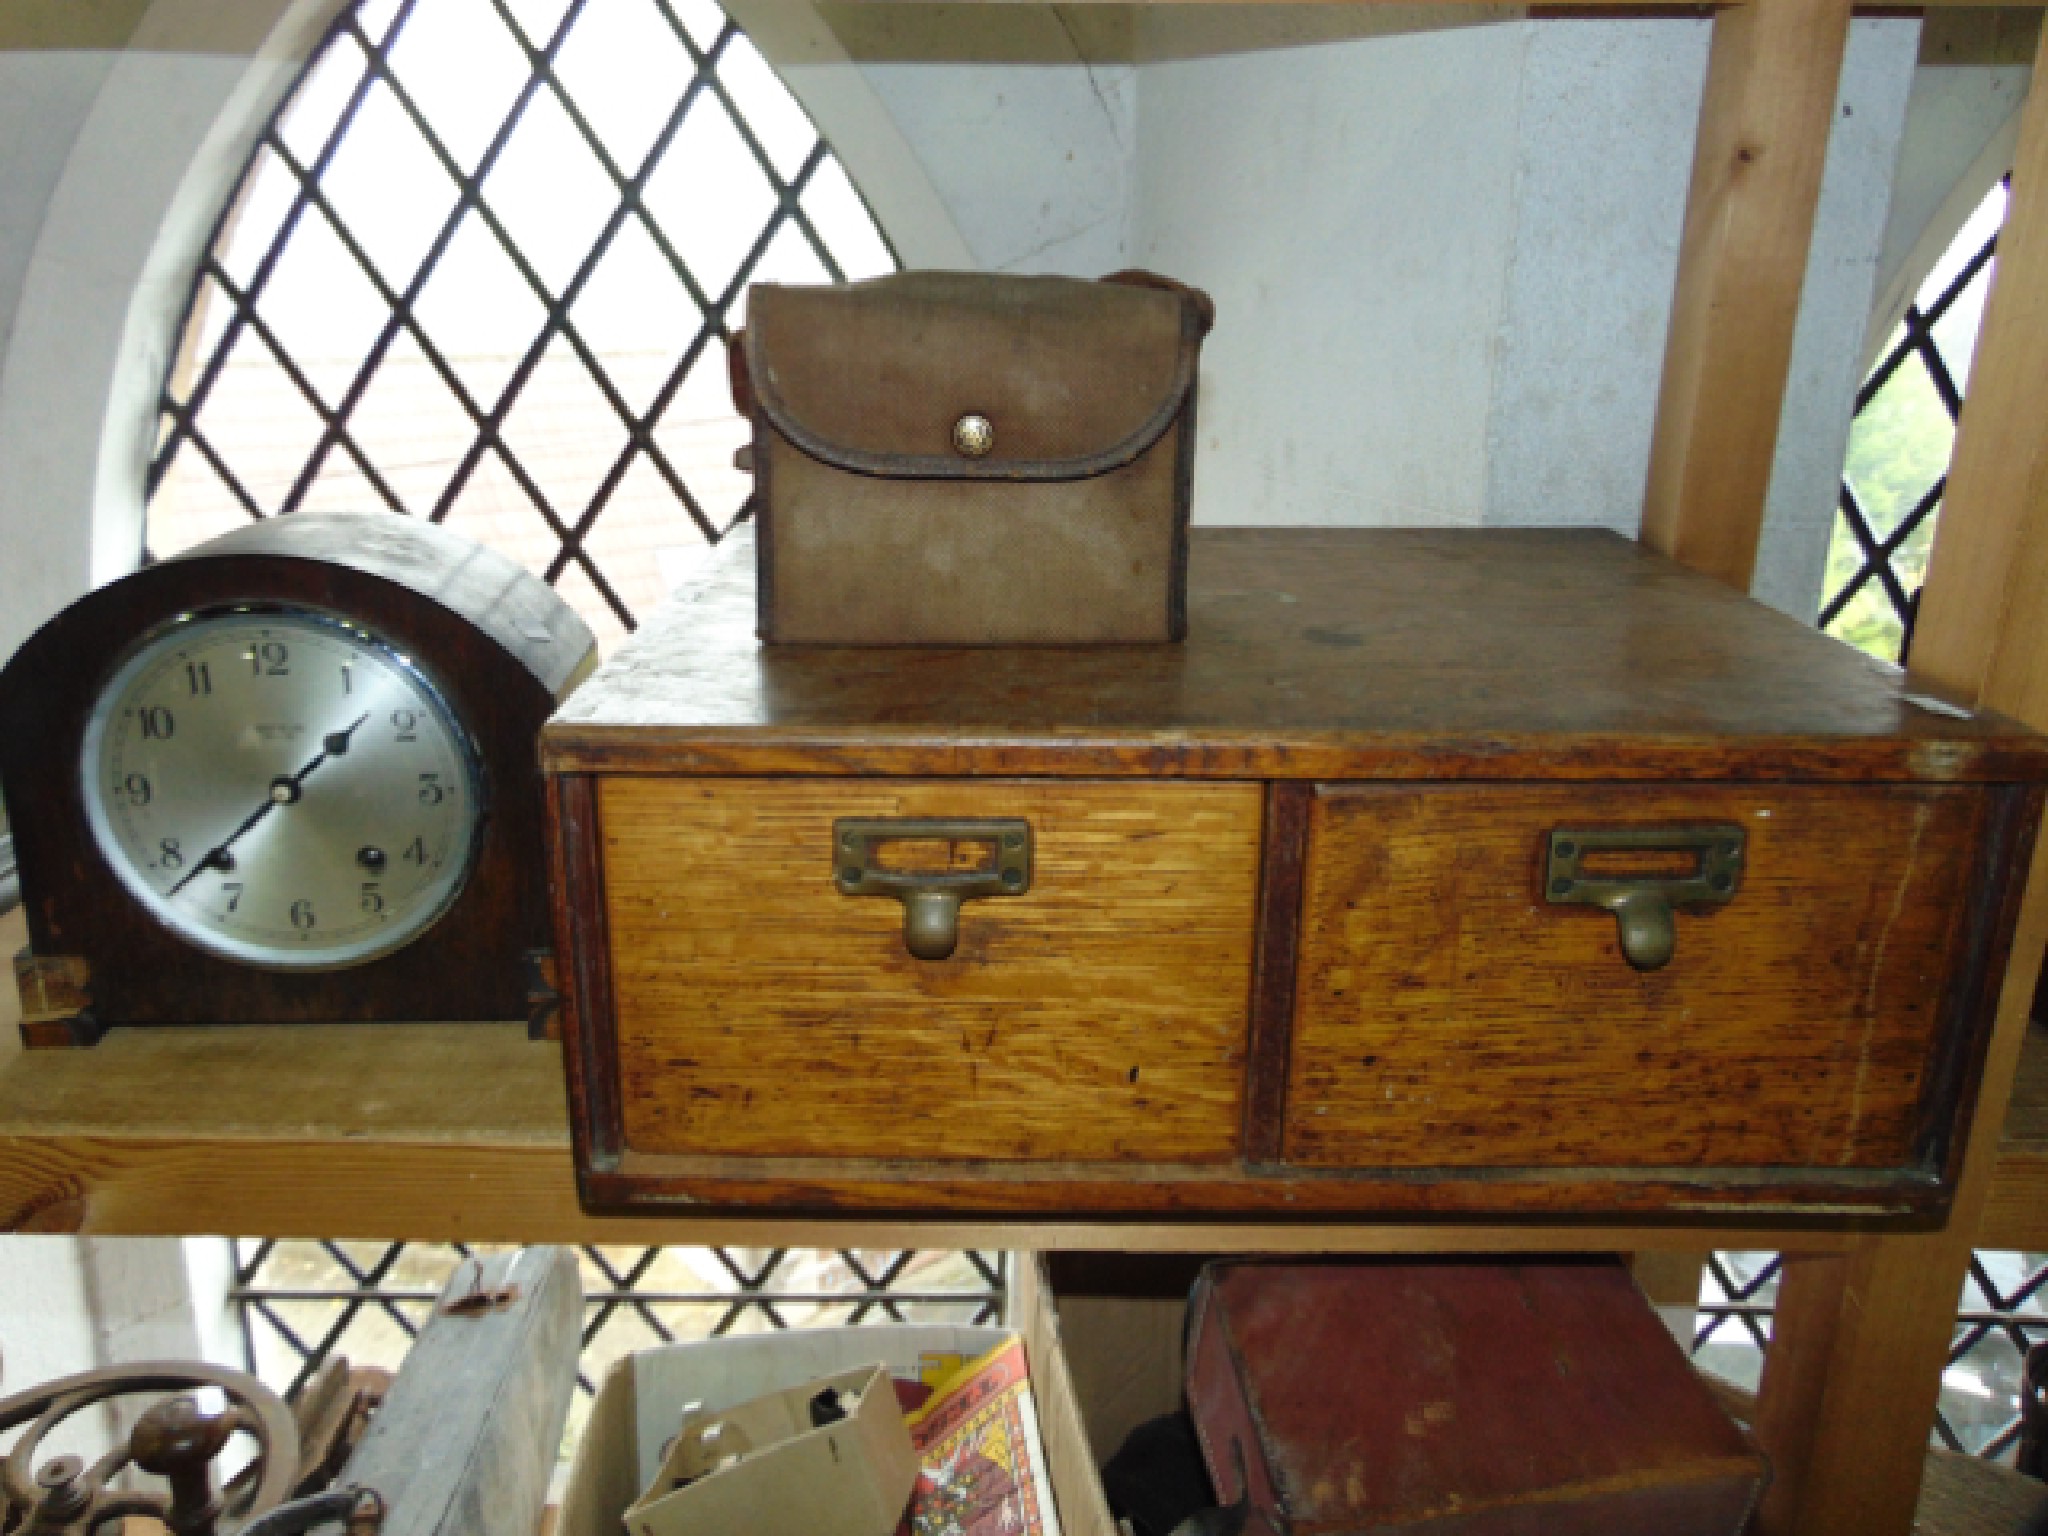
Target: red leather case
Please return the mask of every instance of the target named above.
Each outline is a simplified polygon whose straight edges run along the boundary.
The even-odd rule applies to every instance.
[[[1248,1484],[1258,1536],[1346,1536],[1408,1532],[1463,1536],[1736,1536],[1768,1480],[1765,1460],[1716,1402],[1619,1262],[1590,1260],[1535,1263],[1214,1264],[1204,1271],[1193,1296],[1187,1374],[1189,1405],[1220,1503],[1234,1504]]]

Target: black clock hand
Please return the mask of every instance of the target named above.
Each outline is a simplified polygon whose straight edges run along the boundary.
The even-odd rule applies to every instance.
[[[323,739],[322,748],[296,775],[274,779],[265,801],[221,842],[204,854],[195,866],[166,893],[165,900],[173,899],[193,880],[209,868],[220,867],[225,856],[234,844],[279,805],[295,803],[299,799],[304,781],[331,756],[337,756],[347,752],[352,735],[370,716],[366,712],[343,731],[330,734]]]

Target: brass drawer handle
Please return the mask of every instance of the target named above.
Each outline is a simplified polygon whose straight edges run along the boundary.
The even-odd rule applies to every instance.
[[[967,900],[1021,895],[1030,889],[1032,872],[1032,833],[1024,819],[878,819],[846,818],[835,821],[833,831],[834,877],[837,890],[848,896],[890,896],[904,905],[904,945],[913,956],[928,962],[947,959],[957,947],[959,908]],[[877,850],[890,842],[990,843],[994,855],[986,867],[968,870],[903,871],[880,868],[874,862]]]
[[[1676,946],[1675,909],[1722,905],[1731,900],[1740,884],[1746,841],[1745,828],[1732,824],[1632,828],[1557,829],[1550,834],[1545,884],[1546,899],[1551,903],[1600,906],[1616,915],[1624,957],[1638,970],[1655,970],[1670,962]],[[1673,853],[1694,855],[1694,869],[1678,875],[1588,872],[1587,854]]]

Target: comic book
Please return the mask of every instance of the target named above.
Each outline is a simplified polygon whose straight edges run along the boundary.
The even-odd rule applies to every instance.
[[[927,1402],[905,1419],[919,1453],[922,1467],[898,1536],[1060,1536],[1022,1338],[1015,1336],[969,1364],[937,1388]]]

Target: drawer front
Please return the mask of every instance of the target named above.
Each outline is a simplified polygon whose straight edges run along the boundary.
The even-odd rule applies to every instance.
[[[1238,1151],[1263,795],[1249,783],[604,779],[599,804],[625,1149],[647,1154],[924,1159],[1223,1162]],[[885,896],[845,896],[835,884],[834,823],[844,818],[1021,819],[1031,826],[1031,881],[1026,893],[969,900],[959,909],[957,949],[945,960],[917,960],[906,949],[904,904]],[[879,845],[876,861],[899,870],[970,866],[985,853],[975,843]]]
[[[1971,788],[1771,786],[1607,787],[1323,786],[1312,806],[1283,1154],[1296,1165],[1369,1168],[1708,1168],[1899,1169],[1915,1160],[1924,1095],[1959,953],[1986,796]],[[1726,904],[1677,913],[1673,955],[1660,969],[1638,969],[1624,956],[1617,917],[1595,906],[1550,903],[1544,887],[1549,835],[1556,830],[1704,825],[1738,825],[1747,836],[1738,885]],[[1613,872],[1678,874],[1665,856],[1609,855]]]

